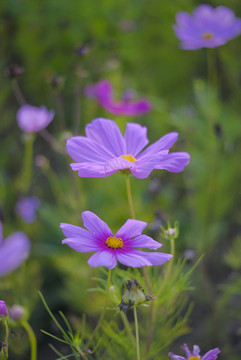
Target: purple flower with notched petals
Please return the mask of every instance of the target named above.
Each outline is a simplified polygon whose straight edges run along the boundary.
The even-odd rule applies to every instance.
[[[10,235],[7,239],[3,240],[2,229],[2,225],[0,222],[0,277],[5,275],[10,272],[18,268],[21,264],[27,257],[29,253],[30,247],[30,242],[27,236],[22,232],[16,232]]]
[[[25,223],[33,223],[36,219],[36,212],[40,205],[40,201],[37,197],[33,196],[25,198],[18,199],[20,200],[16,203],[15,209],[16,213],[20,216]]]
[[[85,90],[86,96],[96,98],[100,105],[109,112],[115,115],[137,116],[151,111],[152,108],[150,103],[145,99],[141,99],[137,101],[133,100],[134,95],[133,91],[128,90],[123,94],[123,98],[119,102],[115,102],[114,99],[113,89],[111,84],[108,80],[104,80],[92,85],[88,85]]]
[[[233,38],[241,34],[241,19],[236,17],[232,10],[223,6],[219,6],[216,8],[206,4],[202,4],[195,9],[191,15],[183,11],[177,13],[176,18],[177,23],[174,27],[175,34],[181,41],[181,48],[188,50],[193,50],[205,47],[208,48],[214,48],[223,45]]]
[[[131,267],[139,267],[155,265],[161,265],[173,257],[172,255],[158,252],[145,252],[134,248],[146,248],[155,250],[162,245],[146,235],[141,234],[143,230],[147,225],[147,223],[139,220],[128,219],[124,225],[114,235],[106,223],[93,213],[89,211],[82,212],[83,223],[86,229],[69,224],[63,223],[60,226],[66,238],[61,242],[64,244],[68,244],[70,247],[79,252],[96,252],[88,259],[88,264],[93,267],[104,266],[110,269],[114,268],[118,261],[122,264]]]
[[[52,110],[47,110],[47,108],[43,106],[41,107],[37,107],[30,105],[24,105],[18,110],[17,115],[17,121],[19,126],[24,132],[31,133],[40,131],[46,128],[53,119],[54,115],[54,111]]]
[[[119,170],[125,173],[131,173],[138,178],[147,178],[153,169],[165,169],[171,172],[181,172],[189,162],[190,158],[189,154],[185,152],[176,152],[169,154],[169,150],[176,141],[178,136],[177,132],[172,132],[165,135],[153,144],[148,147],[143,151],[142,150],[149,142],[146,135],[147,128],[135,123],[127,123],[124,137],[115,122],[111,120],[99,118],[94,120],[85,127],[87,137],[79,136],[73,137],[67,141],[67,153],[77,162],[71,164],[72,170],[78,171],[78,175],[82,177],[105,177],[111,175]]]
[[[219,348],[216,348],[209,351],[204,355],[201,358],[200,355],[200,350],[199,346],[195,345],[193,347],[193,351],[191,352],[185,343],[184,345],[180,347],[185,350],[187,357],[179,356],[180,355],[175,355],[171,353],[168,354],[168,356],[175,360],[216,360],[220,352]]]

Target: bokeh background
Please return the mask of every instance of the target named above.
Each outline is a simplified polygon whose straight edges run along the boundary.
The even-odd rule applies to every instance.
[[[53,359],[54,355],[47,347],[48,340],[39,329],[55,331],[38,295],[38,289],[42,291],[52,311],[63,310],[77,329],[83,312],[95,323],[102,295],[86,291],[93,286],[96,269],[88,268],[85,254],[77,254],[61,244],[63,236],[59,227],[60,222],[81,224],[81,211],[88,210],[95,212],[115,230],[129,217],[127,204],[125,184],[121,176],[116,174],[105,179],[80,179],[69,170],[70,158],[52,149],[41,136],[37,136],[34,145],[34,156],[45,156],[42,166],[35,160],[32,183],[28,194],[38,196],[41,202],[36,221],[30,225],[25,223],[15,214],[14,207],[20,195],[19,178],[22,170],[24,137],[16,122],[16,113],[19,107],[16,97],[16,81],[7,76],[9,66],[16,65],[23,67],[25,72],[18,78],[18,83],[28,103],[55,110],[56,117],[47,129],[63,147],[70,134],[84,134],[84,126],[96,117],[112,118],[124,131],[126,121],[136,121],[148,127],[148,137],[151,143],[167,132],[179,131],[179,139],[173,150],[190,152],[191,162],[182,173],[176,174],[155,170],[147,180],[131,179],[137,219],[148,221],[150,235],[159,236],[161,226],[178,221],[181,234],[176,244],[177,249],[176,258],[185,258],[187,270],[204,253],[203,260],[192,274],[188,296],[194,306],[188,324],[190,333],[178,339],[172,347],[172,353],[184,342],[201,345],[204,352],[217,345],[222,351],[221,359],[239,360],[241,351],[241,225],[240,170],[241,148],[240,87],[241,78],[240,65],[241,54],[240,37],[212,52],[218,76],[218,95],[212,92],[208,84],[207,54],[205,50],[186,51],[179,48],[179,42],[174,33],[175,14],[181,10],[190,12],[201,2],[192,0],[161,1],[157,0],[135,0],[118,2],[113,0],[94,1],[20,0],[1,0],[0,5],[0,143],[0,202],[5,234],[20,230],[26,232],[32,243],[31,257],[21,268],[0,280],[0,298],[6,298],[10,304],[19,302],[28,307],[31,313],[30,321],[37,335],[39,343],[39,359]],[[143,116],[131,118],[114,116],[108,113],[93,100],[84,96],[85,85],[107,78],[112,82],[117,98],[127,89],[134,89],[139,96],[145,97],[153,104],[153,111]],[[10,339],[14,351],[12,359],[25,359],[27,344],[21,331]],[[237,0],[207,2],[214,6],[221,5],[230,7],[237,16],[241,17],[241,3]],[[64,116],[67,126],[63,131],[60,123]],[[169,251],[169,244],[165,243],[163,251]]]

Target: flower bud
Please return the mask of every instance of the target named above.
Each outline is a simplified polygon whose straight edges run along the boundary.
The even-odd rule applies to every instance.
[[[153,298],[145,294],[144,291],[141,286],[137,281],[136,279],[128,280],[128,281],[126,285],[126,289],[122,297],[121,302],[118,306],[119,306],[121,311],[125,311],[129,310],[132,306],[142,304],[148,301],[153,300]]]
[[[25,315],[26,314],[25,310],[22,306],[18,305],[14,305],[10,308],[9,313],[9,315],[12,320],[17,321],[21,320]]]
[[[166,230],[166,235],[168,236],[172,236],[176,235],[176,229],[172,228],[170,228]]]
[[[8,316],[8,310],[6,305],[4,301],[0,300],[0,318],[4,318],[4,317]]]

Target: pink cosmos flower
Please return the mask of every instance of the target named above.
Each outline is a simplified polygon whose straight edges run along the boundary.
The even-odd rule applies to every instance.
[[[37,197],[33,196],[29,196],[31,197],[24,198],[20,198],[16,204],[15,207],[15,211],[22,219],[25,223],[33,223],[36,219],[36,212],[40,205],[40,201]]]
[[[133,101],[134,92],[129,90],[125,92],[123,97],[120,102],[115,102],[114,99],[113,89],[111,83],[107,80],[103,80],[94,85],[88,85],[85,90],[86,96],[96,98],[100,105],[104,108],[109,112],[115,115],[137,116],[151,111],[152,108],[150,103],[145,99],[141,99],[137,101]]]
[[[220,352],[219,348],[216,348],[209,351],[204,355],[201,358],[200,355],[200,350],[199,346],[195,345],[193,347],[193,351],[191,352],[185,343],[184,345],[180,347],[185,350],[187,357],[183,357],[178,355],[175,355],[171,353],[168,354],[168,356],[175,360],[216,360]]]
[[[40,131],[46,128],[53,119],[54,115],[54,111],[52,110],[48,110],[43,106],[39,108],[31,105],[24,105],[18,110],[17,115],[17,120],[18,124],[21,129],[22,130],[28,133],[31,133]]]
[[[10,272],[18,268],[21,264],[27,257],[29,253],[30,247],[30,242],[27,236],[22,232],[16,232],[10,235],[7,239],[3,240],[2,228],[2,224],[0,222],[0,277],[5,275]]]
[[[174,27],[175,34],[181,41],[181,48],[188,50],[193,50],[205,47],[208,48],[214,48],[223,45],[233,38],[241,34],[241,19],[236,17],[232,10],[223,6],[219,6],[216,8],[206,4],[200,4],[193,12],[191,16],[186,12],[182,11],[177,13],[176,18],[177,23]]]
[[[171,172],[181,172],[188,163],[190,159],[190,155],[185,152],[176,152],[169,154],[169,150],[176,141],[178,136],[177,132],[172,132],[165,135],[153,144],[148,147],[143,151],[142,150],[149,142],[146,135],[147,128],[135,123],[127,123],[126,128],[125,135],[123,136],[115,122],[107,119],[97,118],[85,127],[87,137],[79,136],[73,137],[67,141],[67,153],[77,162],[71,164],[72,170],[78,171],[78,175],[82,177],[106,177],[120,170],[128,171],[138,178],[147,178],[153,169],[165,169]]]
[[[79,252],[96,252],[88,259],[88,264],[93,267],[104,266],[111,270],[117,265],[117,260],[124,265],[132,267],[139,267],[155,265],[161,265],[173,257],[172,255],[158,252],[146,252],[135,249],[141,247],[155,250],[162,245],[146,235],[141,234],[143,230],[147,225],[147,223],[142,221],[129,219],[114,235],[106,223],[93,213],[89,211],[82,212],[83,223],[86,229],[69,224],[63,223],[60,226],[66,238],[61,242],[64,244],[68,244],[70,247]]]

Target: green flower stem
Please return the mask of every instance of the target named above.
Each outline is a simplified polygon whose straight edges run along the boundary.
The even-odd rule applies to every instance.
[[[124,314],[121,310],[120,314],[124,325],[129,336],[132,341],[132,342],[135,347],[135,339],[132,332],[129,322],[126,316],[126,314]]]
[[[37,360],[37,344],[35,335],[31,327],[27,321],[22,319],[21,324],[24,328],[26,331],[28,335],[31,347],[31,360]]]
[[[111,276],[111,269],[109,269],[108,274],[107,284],[106,291],[104,306],[103,310],[101,314],[98,322],[93,332],[92,333],[91,337],[90,337],[86,346],[85,355],[88,350],[91,343],[96,333],[99,329],[101,325],[105,315],[107,304],[108,306],[109,296],[109,292]]]
[[[175,241],[174,237],[171,236],[170,239],[170,252],[173,256],[173,258],[168,261],[168,265],[166,273],[163,280],[162,285],[158,292],[156,296],[158,298],[160,294],[165,287],[165,286],[167,283],[170,276],[173,264],[173,260],[175,253]]]
[[[23,166],[22,181],[21,185],[24,192],[25,192],[29,189],[31,182],[32,176],[32,172],[33,152],[33,145],[35,137],[34,134],[28,134],[29,136],[25,141],[25,146],[24,161]]]
[[[5,341],[4,341],[5,343],[4,356],[6,360],[8,359],[8,339],[9,335],[8,324],[6,320],[5,321]]]
[[[218,77],[216,60],[215,55],[215,51],[216,50],[207,48],[206,50],[208,75],[208,83],[211,89],[216,91],[218,87]]]
[[[130,212],[132,219],[135,219],[135,215],[133,203],[131,191],[129,175],[127,175],[126,178],[126,182],[127,192],[128,202],[130,210]]]
[[[136,306],[134,306],[134,317],[135,323],[136,339],[136,346],[137,360],[140,360],[140,353],[139,338],[139,331],[138,322],[137,313]]]

